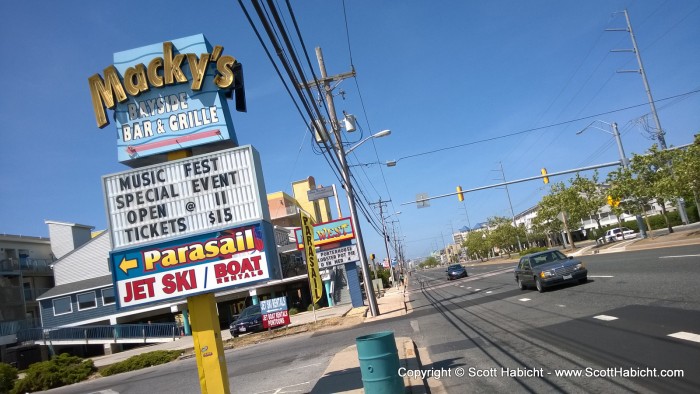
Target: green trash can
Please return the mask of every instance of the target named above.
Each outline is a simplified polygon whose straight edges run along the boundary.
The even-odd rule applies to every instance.
[[[398,372],[400,365],[394,334],[392,331],[384,331],[368,335],[357,337],[356,342],[358,355],[364,390],[366,394],[373,394],[386,393],[390,394],[399,393],[404,393],[405,389],[403,378],[399,376]]]

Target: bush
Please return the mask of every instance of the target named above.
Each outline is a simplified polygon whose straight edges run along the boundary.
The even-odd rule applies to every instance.
[[[65,353],[57,356],[54,356],[52,360],[33,364],[28,368],[26,376],[15,384],[12,393],[22,393],[45,390],[75,383],[85,380],[96,370],[92,360],[84,360],[78,357],[69,355]]]
[[[315,309],[316,310],[318,310],[320,308],[318,304],[311,304],[307,307],[307,311],[311,311]]]
[[[521,256],[522,256],[533,253],[549,250],[548,249],[547,247],[532,247],[519,252],[520,257]]]
[[[108,376],[120,373],[137,370],[152,366],[168,363],[176,359],[180,356],[181,352],[177,350],[169,351],[160,350],[162,351],[155,351],[139,355],[133,356],[126,360],[109,366],[99,371],[102,376]]]
[[[13,387],[18,375],[17,373],[17,369],[8,364],[4,363],[0,363],[0,393],[8,393]]]
[[[293,307],[289,309],[288,314],[291,316],[299,313],[299,310],[296,308]]]

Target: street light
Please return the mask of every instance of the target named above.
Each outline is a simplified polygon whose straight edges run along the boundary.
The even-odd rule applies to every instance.
[[[340,131],[335,125],[338,122],[331,122],[336,139],[336,151],[340,164],[342,176],[346,191],[352,224],[356,233],[357,244],[361,267],[363,272],[363,280],[371,314],[374,318],[379,315],[379,311],[375,295],[371,284],[371,280],[365,247],[359,222],[357,215],[354,192],[351,180],[350,171],[347,162],[346,155],[370,139],[375,138],[380,138],[391,134],[390,130],[383,130],[364,139],[346,151],[343,146]],[[330,112],[334,118],[334,109]],[[325,73],[325,66],[323,70]]]
[[[621,164],[625,169],[629,169],[629,162],[624,152],[622,144],[621,137],[619,132],[617,123],[613,122],[612,124],[601,120],[594,120],[589,124],[581,130],[576,133],[576,135],[580,135],[589,128],[594,128],[601,131],[614,136],[616,141],[620,158]],[[638,213],[637,215],[635,215],[638,226],[640,230],[640,238],[646,238],[647,236],[646,231],[641,217]],[[596,122],[604,123],[610,127],[612,131],[606,130],[600,127],[594,126]]]
[[[355,149],[367,141],[373,138],[379,138],[387,136],[391,134],[391,130],[386,129],[388,130],[383,130],[372,135],[360,141],[360,142],[346,150],[345,153],[346,155],[349,154]]]

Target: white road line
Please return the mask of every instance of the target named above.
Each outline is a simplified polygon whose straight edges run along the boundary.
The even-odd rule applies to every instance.
[[[465,288],[463,287],[465,286],[461,285],[458,287]]]
[[[480,291],[482,289],[476,289],[473,291]]]
[[[609,275],[597,275],[599,276],[588,275],[589,278],[612,278],[615,276]]]
[[[522,298],[520,299],[519,300],[519,301],[526,302],[532,300],[528,298]]]
[[[694,255],[684,255],[666,256],[662,256],[658,257],[661,259],[672,258],[677,258],[694,257],[700,257],[700,254],[696,254]]]
[[[313,363],[315,364],[310,364],[302,366],[289,369],[285,370],[287,371],[291,371],[301,369],[303,369],[310,366],[320,365],[322,363]]]
[[[473,287],[467,287],[467,289],[471,289]]]
[[[673,334],[669,334],[668,336],[676,338],[700,343],[700,335],[687,332],[678,332]]]
[[[492,291],[487,291],[486,294],[488,294],[492,293]]]
[[[565,305],[559,304],[555,305],[558,307],[563,307],[561,308],[565,307]]]
[[[280,393],[284,389],[297,386],[306,385],[310,384],[311,383],[307,381],[302,383],[286,386],[281,387],[276,389],[268,390],[260,392],[255,393],[255,394],[270,393]]]
[[[419,324],[417,320],[411,320],[410,322],[411,328],[412,326],[413,331],[417,333],[420,332]]]
[[[618,318],[613,316],[605,315],[600,315],[592,317],[599,320],[607,321],[611,321],[619,319]]]

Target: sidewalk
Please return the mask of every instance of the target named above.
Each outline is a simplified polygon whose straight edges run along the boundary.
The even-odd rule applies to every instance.
[[[364,392],[356,344],[344,349],[335,355],[329,364],[324,373],[313,389],[311,393],[349,393],[358,394]],[[388,289],[383,296],[377,299],[377,303],[380,314],[376,317],[366,317],[365,322],[387,319],[406,315],[411,310],[407,310],[405,287]],[[412,339],[407,337],[397,337],[395,339],[401,366],[409,370],[418,370],[419,366],[415,345]],[[422,379],[404,377],[404,384],[406,388],[406,393],[427,393]],[[364,307],[364,314],[368,307]]]
[[[130,357],[144,353],[160,350],[189,350],[194,348],[192,336],[183,336],[174,341],[140,347],[108,355],[91,357],[96,367],[100,367],[126,360]],[[321,320],[334,317],[338,317],[346,315],[354,308],[349,304],[327,308],[323,308],[316,311],[316,319]],[[314,312],[303,312],[290,316],[291,324],[287,327],[292,327],[314,322]],[[232,338],[229,329],[222,329],[221,334],[222,340],[226,341]]]

